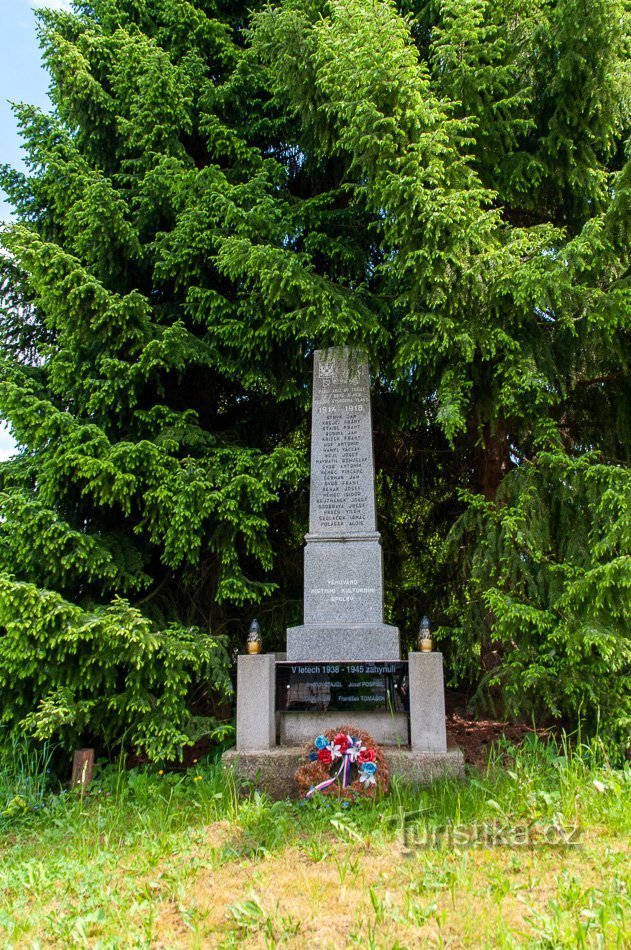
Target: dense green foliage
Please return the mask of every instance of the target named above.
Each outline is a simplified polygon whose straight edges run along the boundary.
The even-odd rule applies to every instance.
[[[605,717],[607,730],[623,735],[631,716],[629,692],[631,597],[629,314],[629,33],[625,0],[374,0],[287,0],[276,7],[209,0],[75,0],[72,13],[40,13],[42,49],[51,78],[52,113],[17,106],[30,174],[2,173],[17,216],[3,235],[0,408],[22,448],[18,457],[1,467],[0,658],[4,726],[79,735],[113,743],[126,736],[155,756],[174,751],[200,718],[217,712],[217,698],[198,684],[224,685],[227,656],[221,636],[240,640],[248,615],[260,613],[268,645],[281,644],[286,623],[300,619],[301,537],[306,527],[310,355],[314,348],[341,343],[367,347],[374,369],[375,436],[389,611],[411,642],[422,611],[436,619],[454,678],[484,687],[478,694],[541,715]]]

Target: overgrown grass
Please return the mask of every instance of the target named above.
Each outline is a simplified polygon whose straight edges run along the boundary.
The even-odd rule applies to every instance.
[[[215,763],[200,763],[186,773],[162,773],[148,769],[125,771],[112,765],[97,772],[88,795],[51,789],[48,750],[30,757],[16,748],[0,767],[0,934],[7,945],[172,946],[291,945],[395,947],[448,944],[456,946],[625,946],[631,909],[628,874],[631,774],[628,768],[612,769],[599,745],[544,744],[535,736],[519,751],[502,742],[495,746],[485,773],[471,772],[463,782],[443,781],[419,790],[394,784],[386,799],[347,806],[328,797],[306,802],[274,802],[254,791],[240,798],[233,780]],[[563,845],[572,828],[579,843]]]

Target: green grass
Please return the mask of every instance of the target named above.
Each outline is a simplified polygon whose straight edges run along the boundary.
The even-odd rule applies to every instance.
[[[631,771],[611,768],[597,744],[572,751],[534,739],[519,750],[498,743],[485,772],[471,772],[463,782],[443,781],[421,790],[395,785],[386,800],[344,806],[332,799],[273,803],[255,791],[241,798],[232,779],[215,764],[200,764],[186,773],[159,774],[155,769],[124,771],[112,766],[97,771],[89,795],[50,789],[50,753],[28,755],[15,748],[0,765],[0,942],[2,946],[342,946],[389,947],[444,946],[622,947],[630,941],[629,855]],[[580,843],[568,848],[557,843],[574,827]],[[530,845],[515,843],[515,831],[530,835]]]

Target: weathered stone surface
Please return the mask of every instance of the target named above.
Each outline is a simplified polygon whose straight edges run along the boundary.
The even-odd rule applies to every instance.
[[[376,520],[372,434],[368,364],[366,358],[345,346],[319,351],[314,354],[310,505],[310,530],[312,534],[338,537],[376,531]]]
[[[383,624],[383,585],[382,552],[377,533],[358,540],[350,538],[342,540],[316,540],[308,534],[304,557],[304,624]]]
[[[260,654],[258,655],[239,655],[237,663],[237,712],[236,735],[237,749],[241,751],[270,749],[276,745],[275,706],[275,654]]]
[[[240,752],[233,748],[224,753],[222,759],[224,766],[232,770],[241,779],[268,793],[273,799],[294,798],[298,796],[294,777],[296,769],[304,760],[303,746],[297,747],[281,747],[262,752]],[[407,784],[426,784],[444,777],[461,778],[464,774],[464,759],[461,750],[454,748],[444,752],[422,752],[409,749],[391,747],[385,751],[391,777],[395,777]]]
[[[343,626],[338,624],[310,624],[287,629],[287,659],[293,661],[319,660],[324,661],[357,661],[384,660],[395,661],[400,659],[400,641],[398,628],[383,624],[360,624]]]
[[[428,653],[410,652],[408,657],[409,671],[410,717],[410,733],[412,750],[420,752],[443,752],[447,749],[446,738],[443,663],[442,654],[437,652]]]
[[[296,798],[298,793],[295,783],[295,772],[302,760],[302,748],[279,747],[266,751],[243,751],[232,748],[222,754],[223,766],[233,772],[237,778],[251,784],[256,788],[265,792],[276,800],[287,798]]]
[[[388,749],[386,753],[391,776],[396,776],[403,782],[410,784],[426,784],[442,778],[464,778],[464,756],[460,748],[454,747],[441,752],[427,752],[411,749]]]
[[[311,741],[319,734],[340,725],[342,718],[345,726],[368,732],[379,745],[390,746],[408,746],[409,742],[408,717],[406,713],[394,713],[369,711],[356,712],[351,715],[343,714],[338,711],[297,712],[285,711],[278,714],[280,719],[280,740],[282,746],[290,746]]]

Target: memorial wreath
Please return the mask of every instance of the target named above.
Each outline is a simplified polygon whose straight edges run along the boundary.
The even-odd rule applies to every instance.
[[[360,797],[373,797],[388,791],[388,766],[383,752],[368,733],[346,726],[342,726],[319,735],[305,750],[307,761],[296,770],[295,777],[301,795],[310,798],[317,794],[333,794],[346,799],[354,799]]]

